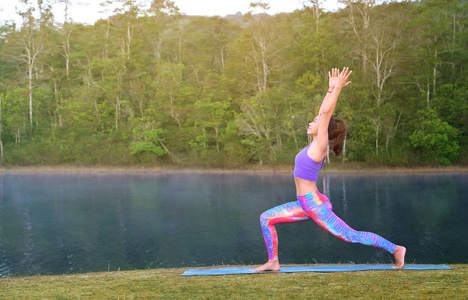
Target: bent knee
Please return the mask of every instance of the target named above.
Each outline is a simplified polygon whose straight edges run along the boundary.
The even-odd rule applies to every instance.
[[[268,226],[271,221],[271,220],[275,217],[271,215],[266,212],[265,212],[260,215],[260,222],[263,226],[264,225]]]
[[[270,215],[265,212],[260,215],[260,220],[262,223],[271,219],[271,215]]]

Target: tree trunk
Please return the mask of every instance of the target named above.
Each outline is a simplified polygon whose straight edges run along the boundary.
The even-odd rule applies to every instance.
[[[119,130],[119,126],[120,110],[120,103],[121,103],[120,99],[120,95],[118,95],[116,96],[115,113],[115,127],[117,131]]]
[[[30,124],[32,127],[33,123],[33,94],[32,89],[33,71],[33,65],[31,64],[29,65],[28,74],[28,78],[29,96],[29,112]]]
[[[174,162],[179,163],[181,162],[180,159],[179,159],[169,151],[167,147],[161,142],[163,141],[159,140],[158,141],[163,148],[168,154],[172,159]]]
[[[19,128],[18,127],[15,133],[15,144],[18,145],[20,144],[21,140],[21,133]]]
[[[105,60],[108,59],[108,50],[110,34],[110,18],[107,18],[107,26],[105,36],[105,40],[106,40],[104,44],[104,58]]]
[[[433,68],[433,92],[434,96],[436,92],[436,85],[437,69],[437,64],[435,63]],[[436,63],[436,61],[438,54],[437,50],[435,50],[434,59],[435,57],[435,61]]]
[[[217,152],[220,152],[219,141],[219,127],[217,126],[214,127],[215,132],[216,136],[215,134],[216,140],[216,146]]]
[[[379,134],[379,124],[376,124],[376,156],[380,155],[379,154],[379,136],[378,138]]]
[[[429,78],[427,82],[426,96],[427,108],[429,108],[430,104],[430,87]]]
[[[131,42],[133,35],[133,28],[129,22],[127,25],[127,58],[129,61],[130,57]]]
[[[346,139],[347,141],[346,136],[343,142],[343,147],[342,156],[343,162],[345,161],[346,149]]]
[[[57,83],[54,79],[54,91],[56,106],[56,112],[58,116],[58,126],[61,127],[62,127],[62,119],[61,108],[60,97],[58,91]],[[54,121],[54,126],[57,126],[57,121]]]
[[[2,133],[2,98],[0,94],[0,164],[4,163],[3,162],[4,152],[3,148]]]
[[[174,97],[171,91],[169,94],[170,103],[169,101],[170,107],[170,114],[177,122],[179,127],[181,127],[181,122],[179,118],[178,119],[178,114],[174,107]]]
[[[225,47],[221,47],[220,52],[220,56],[222,71],[224,74],[225,65],[224,50]]]
[[[66,69],[66,76],[67,80],[68,80],[70,72],[70,37],[72,32],[71,28],[67,33],[66,31],[66,39],[65,44],[61,47],[63,47],[63,56],[65,57]]]

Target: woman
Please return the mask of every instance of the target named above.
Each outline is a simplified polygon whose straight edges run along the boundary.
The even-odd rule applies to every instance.
[[[283,204],[267,211],[261,215],[260,220],[269,258],[268,262],[252,271],[279,271],[278,249],[277,234],[273,224],[298,222],[312,219],[324,229],[342,240],[353,243],[359,243],[380,248],[392,253],[396,261],[396,268],[403,268],[406,248],[394,244],[374,233],[355,231],[333,213],[330,201],[317,190],[316,179],[326,157],[329,142],[336,156],[340,155],[346,132],[346,123],[342,120],[333,117],[337,100],[342,88],[349,85],[352,81],[347,81],[352,72],[346,67],[341,72],[335,68],[329,74],[329,89],[322,103],[318,116],[309,125],[307,134],[313,137],[313,141],[296,156],[294,174],[296,189],[297,201]]]

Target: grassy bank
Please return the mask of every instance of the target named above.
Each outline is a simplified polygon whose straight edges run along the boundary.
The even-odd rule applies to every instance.
[[[58,172],[71,173],[155,173],[184,172],[214,173],[223,172],[230,173],[234,172],[243,173],[283,173],[292,174],[294,165],[278,165],[274,166],[264,165],[249,165],[241,168],[209,168],[197,167],[175,166],[123,166],[119,167],[113,166],[6,166],[0,167],[0,173],[54,173]],[[398,174],[411,173],[464,173],[468,172],[468,166],[464,165],[442,166],[414,166],[410,167],[382,166],[377,166],[354,162],[346,163],[335,162],[331,164],[325,164],[321,173],[339,173],[362,174],[387,174],[394,173]]]
[[[290,273],[214,276],[180,276],[185,269],[162,269],[97,273],[55,276],[13,277],[0,279],[0,299],[7,299],[341,299],[345,298],[376,299],[468,299],[468,265],[451,265],[454,270],[426,270],[422,271],[410,270],[375,271],[329,273]]]

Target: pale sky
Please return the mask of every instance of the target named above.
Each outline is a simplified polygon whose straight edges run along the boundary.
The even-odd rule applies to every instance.
[[[249,3],[254,2],[258,2],[258,0],[172,0],[178,8],[179,7],[181,13],[188,15],[213,16],[217,15],[222,16],[239,12],[244,14],[250,11]],[[71,0],[71,7],[69,7],[69,15],[75,23],[94,24],[95,21],[101,18],[105,19],[112,14],[112,9],[103,7],[99,5],[104,0]],[[310,2],[306,0],[263,0],[262,2],[270,5],[269,14],[274,14],[284,12],[293,12],[294,10],[303,8],[303,2]],[[14,20],[19,23],[19,18],[15,10],[16,6],[21,7],[18,0],[0,0],[0,26],[10,20]],[[62,3],[54,4],[54,14],[55,18],[59,23],[63,23],[64,17],[64,6]],[[336,0],[324,0],[325,10],[335,10],[341,7]],[[143,5],[152,2],[149,0],[140,0]]]

